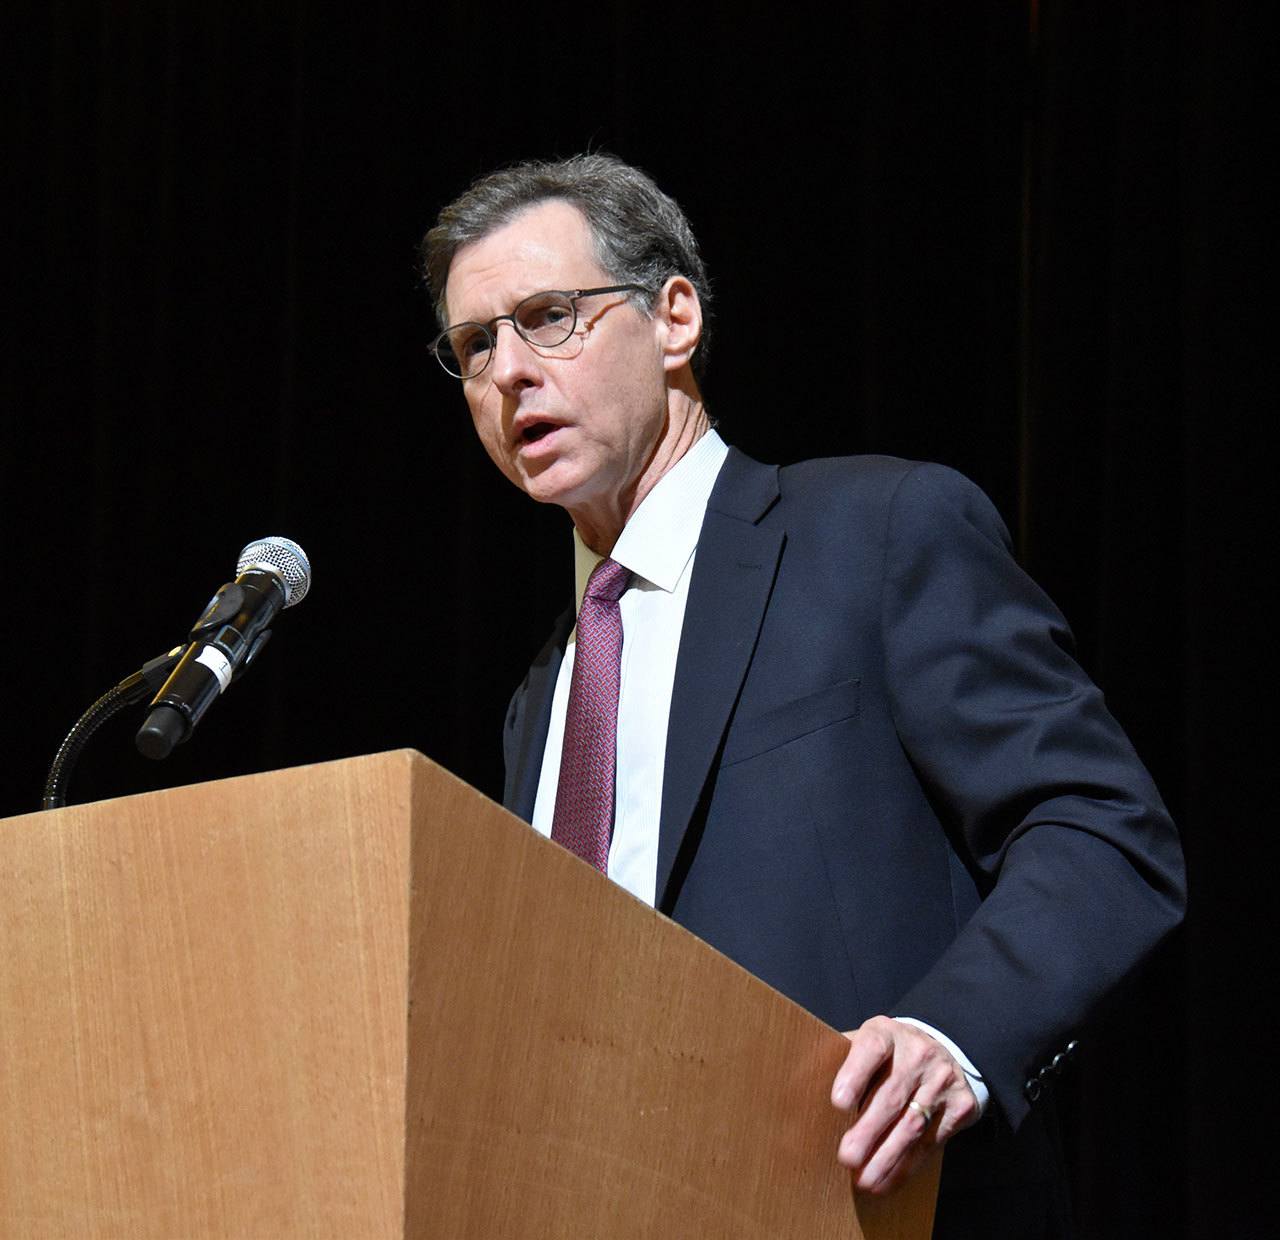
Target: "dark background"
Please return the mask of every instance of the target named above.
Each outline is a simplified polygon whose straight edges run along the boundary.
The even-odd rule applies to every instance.
[[[478,173],[515,158],[605,147],[644,167],[684,204],[703,242],[719,304],[706,396],[728,439],[762,460],[869,451],[942,460],[973,476],[998,502],[1026,563],[1073,621],[1083,662],[1103,685],[1183,827],[1193,880],[1193,916],[1119,1008],[1099,1020],[1065,1097],[1080,1223],[1085,1236],[1269,1235],[1262,1213],[1274,1092],[1261,1055],[1275,1038],[1262,1013],[1271,985],[1262,791],[1270,687],[1261,679],[1263,455],[1256,428],[1275,418],[1274,392],[1260,391],[1262,221],[1260,151],[1245,138],[1262,104],[1260,31],[1241,5],[861,2],[844,11],[744,4],[713,10],[628,1],[510,13],[490,5],[364,2],[335,17],[298,4],[55,4],[10,12],[5,199],[17,214],[8,231],[1,515],[6,581],[1,671],[7,707],[0,815],[32,810],[62,733],[98,693],[182,637],[247,540],[287,533],[310,552],[316,584],[304,607],[283,617],[265,658],[165,765],[133,754],[128,717],[105,728],[76,772],[73,801],[413,745],[492,794],[500,788],[499,726],[506,701],[572,587],[567,521],[558,510],[537,509],[499,478],[474,440],[459,392],[425,351],[435,328],[415,271],[415,245],[438,208]]]

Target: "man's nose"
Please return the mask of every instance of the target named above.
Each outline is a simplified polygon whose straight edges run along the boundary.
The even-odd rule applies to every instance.
[[[537,355],[528,343],[515,330],[510,322],[495,323],[492,365],[494,384],[506,394],[536,384],[540,377]]]

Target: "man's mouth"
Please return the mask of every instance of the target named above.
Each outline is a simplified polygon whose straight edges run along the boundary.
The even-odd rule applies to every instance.
[[[520,437],[522,443],[535,443],[557,428],[554,423],[541,421],[532,423],[521,430]]]
[[[522,415],[515,429],[515,441],[518,448],[534,445],[563,427],[561,423],[535,415],[530,416]]]

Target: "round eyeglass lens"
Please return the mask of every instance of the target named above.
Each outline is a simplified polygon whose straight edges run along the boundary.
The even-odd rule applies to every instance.
[[[492,338],[487,330],[481,324],[467,323],[448,329],[439,339],[436,346],[437,356],[446,370],[459,377],[468,378],[482,371],[487,363],[492,345]]]
[[[575,323],[575,310],[571,301],[559,292],[547,292],[535,295],[522,301],[513,311],[513,318],[522,336],[532,344],[549,347],[564,343],[572,334]]]

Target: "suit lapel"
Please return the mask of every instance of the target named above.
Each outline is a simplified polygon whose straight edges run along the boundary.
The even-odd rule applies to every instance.
[[[668,731],[661,812],[656,891],[658,907],[663,907],[674,864],[721,746],[756,645],[785,540],[782,528],[762,528],[757,524],[778,498],[777,466],[763,466],[731,449],[711,496],[699,537],[678,655]]]
[[[571,606],[558,620],[549,641],[538,656],[512,702],[505,736],[504,753],[506,770],[503,805],[527,822],[532,822],[556,683],[568,636],[573,626],[574,612]]]

